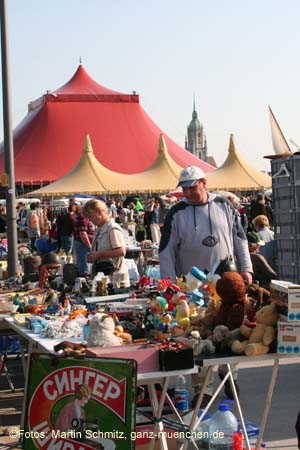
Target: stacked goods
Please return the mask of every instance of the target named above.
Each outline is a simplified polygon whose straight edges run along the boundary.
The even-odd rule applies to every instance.
[[[300,354],[300,285],[297,285],[290,282],[275,280],[271,281],[271,295],[277,306],[280,320],[278,323],[278,339],[277,352],[284,354]]]
[[[290,281],[294,283],[300,283],[300,188],[300,155],[294,155],[290,157],[275,159],[271,161],[272,175],[272,203],[274,222],[275,237],[277,252],[276,271],[279,279]]]

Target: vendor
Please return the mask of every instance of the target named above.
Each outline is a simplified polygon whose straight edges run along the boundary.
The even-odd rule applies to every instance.
[[[102,271],[105,275],[112,275],[112,277],[118,277],[122,282],[123,287],[130,287],[128,270],[124,259],[126,252],[126,246],[123,234],[122,229],[110,216],[110,213],[107,206],[104,202],[97,199],[92,199],[84,204],[82,211],[84,216],[90,219],[98,228],[96,231],[93,242],[91,252],[87,257],[87,261],[93,264],[94,267],[93,274],[95,274]],[[109,271],[105,274],[105,268]],[[103,266],[103,270],[101,270],[101,266]]]

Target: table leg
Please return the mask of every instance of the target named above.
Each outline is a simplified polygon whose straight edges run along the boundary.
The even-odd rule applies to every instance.
[[[167,450],[168,446],[166,438],[163,432],[164,428],[162,420],[161,420],[163,408],[169,384],[169,377],[164,378],[161,395],[159,402],[158,401],[155,386],[153,383],[147,386],[150,392],[150,399],[155,416],[154,418],[155,422],[153,432],[154,430],[154,436],[158,436],[159,441],[161,450]],[[153,450],[155,443],[155,438],[150,441],[149,450]]]
[[[259,434],[257,440],[255,449],[258,450],[260,449],[260,447],[267,420],[270,407],[272,399],[274,389],[277,376],[279,363],[279,359],[275,359],[273,365],[271,378],[268,391],[267,396],[266,402],[259,428],[260,428]]]
[[[24,361],[26,371],[25,376],[24,395],[22,407],[22,411],[20,423],[20,430],[24,430],[25,423],[26,407],[27,396],[28,390],[29,378],[30,358],[31,355],[33,350],[33,345],[31,341],[28,342],[28,347],[27,362]],[[20,433],[19,441],[21,442],[23,441],[23,437]],[[23,354],[22,357],[23,359]],[[25,354],[24,357],[25,359]]]
[[[243,416],[240,404],[235,385],[234,381],[230,364],[227,364],[227,368],[228,372],[226,375],[228,375],[230,381],[234,399],[236,403],[238,411],[244,439],[245,441],[247,450],[251,450],[251,449],[247,433]],[[225,376],[224,380],[227,377]]]

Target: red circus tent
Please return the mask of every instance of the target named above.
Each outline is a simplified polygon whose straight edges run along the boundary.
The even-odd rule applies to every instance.
[[[160,136],[163,132],[151,119],[142,108],[137,94],[125,94],[105,88],[90,77],[81,64],[74,75],[65,85],[53,92],[48,92],[37,100],[29,104],[27,115],[14,131],[14,145],[15,179],[17,184],[41,185],[54,181],[66,174],[78,161],[81,156],[83,139],[88,132],[92,138],[95,157],[107,168],[113,171],[128,174],[143,172],[155,162],[157,155],[157,147]],[[212,166],[200,160],[182,148],[164,134],[170,157],[181,167],[192,164],[201,167],[205,173],[214,170]],[[2,142],[0,149],[0,174],[4,172],[4,147]]]

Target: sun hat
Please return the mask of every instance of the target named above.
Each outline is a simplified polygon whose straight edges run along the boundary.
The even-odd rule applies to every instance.
[[[252,232],[248,232],[247,235],[248,243],[253,244],[258,244],[260,246],[266,245],[264,241],[260,239],[259,234],[253,231]]]
[[[195,166],[187,166],[181,170],[177,187],[181,186],[184,187],[190,187],[195,185],[199,179],[205,178],[205,174],[204,173],[199,167]]]

